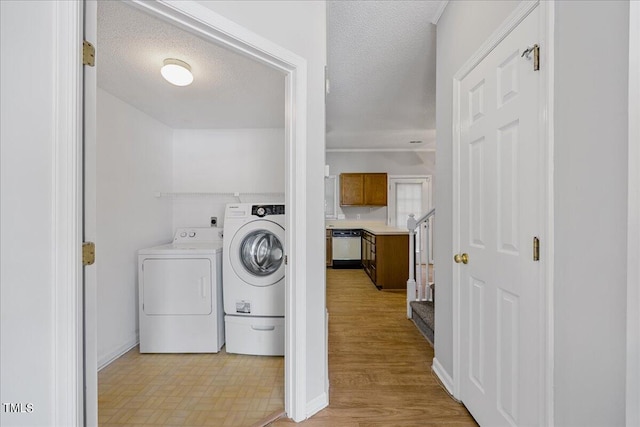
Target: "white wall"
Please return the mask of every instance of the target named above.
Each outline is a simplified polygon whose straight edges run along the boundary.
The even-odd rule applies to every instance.
[[[365,152],[326,152],[326,162],[330,167],[330,174],[339,177],[340,173],[357,172],[385,172],[391,175],[435,175],[435,152],[401,151],[378,152],[374,151]],[[359,214],[362,221],[387,221],[387,207],[341,207],[338,200],[338,214],[344,214],[347,220],[356,220]]]
[[[629,357],[629,355],[640,355],[640,123],[637,119],[640,115],[640,2],[631,2],[630,7],[629,86],[629,160],[628,189],[629,193],[628,212],[628,237],[627,296],[627,370],[626,425],[640,425],[640,357]]]
[[[226,192],[253,193],[282,193],[278,196],[253,196],[242,198],[243,202],[263,201],[268,202],[284,202],[284,146],[285,140],[284,129],[228,129],[224,130],[175,130],[173,134],[173,192]],[[235,197],[175,197],[173,201],[173,227],[209,226],[211,217],[216,215],[220,227],[224,226],[224,210],[226,204],[238,202]],[[170,191],[169,187],[160,191]]]
[[[199,1],[205,6],[306,59],[308,68],[307,129],[307,230],[296,230],[307,234],[306,262],[307,266],[307,319],[307,369],[306,373],[308,412],[315,412],[325,399],[327,373],[325,363],[327,351],[325,339],[326,330],[325,319],[324,208],[324,160],[325,156],[324,69],[326,62],[326,6],[324,1],[267,1]]]
[[[97,90],[97,180],[96,198],[97,208],[97,262],[98,340],[98,365],[102,366],[138,342],[137,250],[170,241],[173,233],[171,199],[155,198],[155,192],[172,186],[172,129],[103,90]]]
[[[155,197],[158,192],[284,192],[284,131],[279,129],[233,130],[173,130],[103,90],[98,89],[97,106],[97,244],[99,255],[97,263],[98,301],[98,366],[102,367],[138,342],[137,250],[170,241],[176,227],[209,226],[211,216],[217,216],[222,227],[225,204],[236,198],[188,197]],[[253,197],[249,201],[268,200],[264,198]]]
[[[476,1],[470,2],[450,1],[438,23],[437,30],[437,63],[436,118],[437,162],[436,167],[437,187],[435,191],[436,225],[434,229],[435,279],[438,284],[436,294],[435,322],[437,326],[435,332],[435,356],[450,376],[453,372],[452,279],[452,258],[454,251],[452,246],[452,78],[456,72],[518,5],[519,1]]]
[[[555,421],[558,426],[619,426],[625,424],[626,276],[628,116],[629,3],[617,1],[562,1],[556,3],[555,144],[555,356]]]
[[[55,69],[54,36],[56,30],[54,18],[55,4],[51,2],[4,2],[0,3],[0,40],[1,44],[0,79],[1,104],[0,109],[0,237],[0,403],[33,403],[33,412],[13,414],[5,412],[0,405],[0,425],[20,426],[49,425],[53,417],[54,373],[53,369],[54,341],[53,282],[54,276],[52,261],[54,253],[52,228],[54,223],[52,200],[53,176],[53,151],[55,130],[54,99],[54,79],[51,71]],[[38,55],[33,54],[32,46],[38,46]]]

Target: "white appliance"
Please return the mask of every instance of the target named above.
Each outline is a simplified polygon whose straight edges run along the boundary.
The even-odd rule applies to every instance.
[[[284,234],[285,206],[281,204],[260,204],[241,203],[226,205],[225,222],[223,276],[226,341],[226,352],[231,353],[262,355],[284,355],[284,274],[285,270],[284,257]]]
[[[172,243],[139,250],[138,255],[139,321],[140,353],[217,353],[225,343],[222,291],[222,228],[178,228]]]
[[[361,251],[361,230],[357,229],[353,230],[334,229],[332,232],[332,268],[362,268]]]

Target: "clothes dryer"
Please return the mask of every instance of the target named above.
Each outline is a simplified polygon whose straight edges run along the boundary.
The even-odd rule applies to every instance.
[[[226,338],[226,352],[231,353],[266,355],[284,355],[284,232],[285,206],[281,204],[266,203],[260,204],[240,203],[227,205],[225,212],[225,223],[223,274],[224,303]]]
[[[223,249],[222,228],[178,228],[172,243],[138,250],[139,325],[141,353],[217,353],[225,343],[222,290],[222,253]]]

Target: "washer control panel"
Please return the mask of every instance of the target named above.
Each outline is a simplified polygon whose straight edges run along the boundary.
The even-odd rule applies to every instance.
[[[285,205],[253,205],[251,210],[251,214],[255,216],[262,217],[270,215],[285,215]]]

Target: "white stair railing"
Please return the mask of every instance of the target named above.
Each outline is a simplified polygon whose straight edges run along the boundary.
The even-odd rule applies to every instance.
[[[407,227],[409,231],[409,278],[407,282],[407,317],[411,319],[412,311],[410,304],[413,301],[433,301],[432,283],[429,282],[429,270],[430,256],[429,252],[430,246],[430,220],[435,214],[435,209],[433,209],[416,220],[414,214],[410,214],[407,220]],[[420,250],[416,251],[415,245],[416,239],[420,248],[424,240],[425,251]],[[424,282],[422,276],[422,270],[423,261],[426,261],[426,273]],[[418,281],[416,281],[416,264],[420,269],[420,274],[418,274]],[[421,224],[425,225],[423,235]],[[418,252],[418,258],[416,261],[416,252]]]

